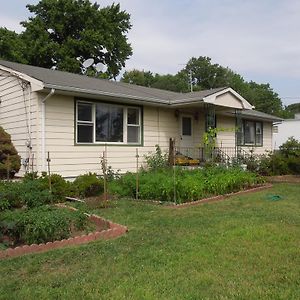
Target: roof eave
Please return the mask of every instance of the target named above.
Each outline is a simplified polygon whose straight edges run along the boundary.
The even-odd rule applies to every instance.
[[[45,89],[49,90],[54,89],[58,91],[67,92],[74,94],[74,96],[78,95],[82,96],[86,95],[93,96],[104,96],[108,97],[117,98],[127,99],[140,104],[145,103],[159,105],[169,106],[171,105],[169,100],[162,99],[149,97],[140,97],[126,94],[118,93],[114,93],[102,91],[95,90],[85,89],[74,87],[61,86],[57,85],[49,84],[45,84]]]
[[[0,65],[0,69],[11,74],[11,76],[17,77],[18,78],[23,81],[29,82],[31,85],[32,91],[39,91],[43,89],[44,87],[44,83],[41,81],[37,79],[20,72],[17,71],[13,69]]]

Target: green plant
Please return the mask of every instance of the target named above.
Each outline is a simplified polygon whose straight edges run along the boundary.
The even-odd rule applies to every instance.
[[[0,228],[2,232],[15,240],[15,243],[24,243],[28,244],[37,243],[44,243],[50,241],[58,240],[69,237],[72,226],[77,230],[82,230],[85,226],[88,218],[82,213],[78,211],[70,211],[67,209],[58,208],[49,206],[42,206],[22,211],[9,211],[2,214],[0,220]]]
[[[203,134],[202,139],[202,143],[204,148],[205,158],[207,160],[211,160],[213,157],[213,152],[216,146],[217,140],[217,134],[220,132],[227,131],[231,131],[234,129],[229,129],[219,128],[209,127],[207,131]]]
[[[102,193],[103,191],[103,179],[98,178],[97,174],[93,173],[89,173],[87,174],[81,175],[76,178],[73,183],[73,187],[76,192],[77,195],[81,197],[87,197],[96,196]]]
[[[53,200],[58,201],[63,201],[65,197],[70,195],[71,193],[72,188],[72,184],[64,179],[61,175],[57,174],[52,174],[50,175],[51,187],[51,193],[53,197]],[[49,189],[49,175],[42,175],[42,178],[38,179],[43,182],[44,188],[45,189]]]
[[[154,153],[150,153],[146,155],[145,154],[145,159],[147,166],[148,169],[151,170],[156,170],[168,167],[169,165],[168,159],[168,155],[167,153],[162,151],[159,145],[155,145],[156,149]]]
[[[251,172],[241,170],[240,168],[208,167],[203,169],[191,170],[184,170],[176,169],[175,182],[172,169],[162,169],[154,171],[144,171],[139,173],[139,198],[147,200],[174,201],[175,197],[177,202],[181,202],[192,201],[213,195],[224,194],[237,191],[263,182],[262,178]],[[134,198],[136,191],[136,174],[131,173],[127,173],[117,180],[113,182],[111,191],[118,194],[123,197],[129,197]]]
[[[118,172],[122,171],[120,169],[114,170],[113,171],[112,166],[108,166],[107,171],[106,169],[107,179],[109,181],[111,181],[115,179],[119,179],[120,177],[120,173]]]
[[[6,178],[7,176],[12,177],[18,172],[21,166],[21,159],[11,140],[11,136],[0,126],[0,178]]]

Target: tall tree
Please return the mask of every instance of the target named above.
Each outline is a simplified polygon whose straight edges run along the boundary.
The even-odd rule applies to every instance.
[[[148,71],[151,80],[146,84],[141,78],[145,77],[146,73],[137,70],[126,72],[121,80],[126,82],[180,92],[190,92],[190,83],[193,87],[193,91],[223,87],[231,87],[235,90],[259,110],[266,113],[273,114],[284,117],[286,114],[283,108],[281,100],[276,92],[275,93],[269,84],[259,84],[252,81],[248,82],[240,75],[236,73],[229,68],[211,62],[211,58],[203,56],[197,58],[193,57],[186,63],[186,67],[174,75],[164,75],[156,74],[153,76],[151,72]]]
[[[54,67],[58,69],[78,73],[82,73],[81,63],[88,58],[93,58],[96,63],[101,62],[107,66],[107,74],[109,78],[116,77],[125,65],[125,61],[132,55],[132,50],[131,46],[128,42],[126,35],[131,28],[130,15],[126,12],[121,10],[119,4],[115,4],[102,8],[96,3],[92,4],[89,0],[42,0],[36,5],[27,5],[27,9],[34,15],[27,20],[21,23],[25,30],[19,35],[25,46],[23,57],[12,57],[16,61],[26,61],[31,64],[48,68]],[[4,59],[12,59],[10,53],[6,53],[1,49],[0,56]]]

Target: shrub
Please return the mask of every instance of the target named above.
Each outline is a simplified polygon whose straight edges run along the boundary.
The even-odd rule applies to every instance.
[[[51,193],[54,201],[60,201],[64,199],[65,197],[70,195],[72,188],[72,184],[64,179],[61,175],[57,174],[52,174],[50,175],[51,185]],[[45,189],[49,189],[49,177],[48,175],[44,175],[39,179],[43,182],[44,188]]]
[[[69,237],[71,230],[73,227],[78,230],[83,230],[87,222],[87,218],[84,214],[77,211],[70,211],[66,209],[59,208],[48,206],[43,206],[28,210],[10,211],[3,213],[0,218],[0,228],[2,232],[12,238],[18,243],[24,243],[28,244],[37,243],[44,243],[49,241],[60,240]]]
[[[7,209],[14,208],[20,208],[24,204],[22,200],[21,189],[21,183],[19,182],[2,182],[4,181],[0,182],[0,211]]]
[[[0,126],[0,178],[6,178],[7,176],[7,171],[10,178],[14,176],[19,170],[21,166],[21,160],[13,144],[12,144],[10,135]]]
[[[159,145],[155,145],[156,149],[154,153],[150,153],[147,155],[145,155],[145,160],[147,164],[147,168],[150,170],[155,170],[165,168],[169,166],[168,159],[168,155],[165,151],[165,153],[163,153]]]
[[[53,195],[49,191],[42,181],[38,179],[33,180],[25,180],[21,182],[12,182],[2,183],[0,186],[0,195],[2,200],[9,203],[9,208],[19,208],[25,205],[31,208],[51,203],[53,202]]]
[[[103,179],[98,178],[96,174],[94,173],[89,173],[87,174],[81,175],[76,178],[73,183],[73,187],[76,192],[77,195],[81,197],[87,197],[96,196],[102,193],[104,188],[103,183]]]

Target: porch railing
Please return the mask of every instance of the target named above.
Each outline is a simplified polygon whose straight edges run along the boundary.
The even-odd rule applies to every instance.
[[[196,147],[192,148],[186,147],[176,147],[175,150],[176,156],[183,156],[187,158],[199,160],[199,163],[204,163],[202,162],[210,161],[227,164],[232,164],[233,162],[244,163],[246,159],[250,157],[251,153],[244,150],[244,149],[232,147],[216,147],[211,151],[206,151],[206,149],[202,147]]]

